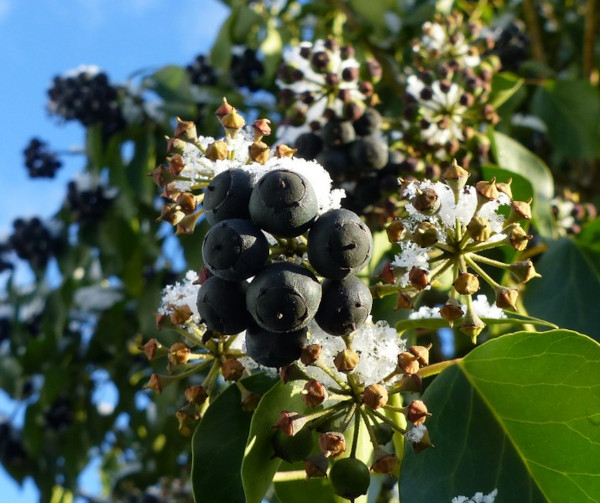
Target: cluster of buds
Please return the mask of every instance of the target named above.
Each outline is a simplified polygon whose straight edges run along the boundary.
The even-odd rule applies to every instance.
[[[413,161],[413,169],[423,171],[433,180],[440,176],[442,161],[451,156],[458,157],[465,167],[472,161],[479,163],[487,161],[489,142],[480,132],[482,125],[498,123],[499,118],[494,106],[490,102],[491,82],[500,65],[497,57],[490,55],[483,57],[484,50],[490,49],[491,41],[478,38],[480,26],[474,23],[464,23],[461,15],[453,14],[424,24],[421,38],[413,42],[414,63],[406,69],[403,119],[401,125],[402,140],[397,146],[404,155]]]
[[[276,431],[273,437],[275,455],[286,458],[291,453],[282,447],[298,443],[284,438],[302,437],[302,447],[291,461],[304,460],[307,478],[329,476],[336,494],[351,500],[367,492],[370,473],[392,474],[398,462],[392,442],[394,435],[404,435],[417,451],[432,446],[424,423],[430,415],[423,400],[413,400],[405,406],[401,405],[400,392],[420,392],[421,386],[420,370],[429,364],[429,346],[412,346],[407,349],[395,330],[382,322],[375,324],[369,321],[350,336],[341,337],[328,335],[311,325],[311,344],[303,347],[300,362],[280,369],[281,380],[297,387],[305,381],[300,394],[308,412],[304,414],[288,411],[282,411],[277,422],[273,427]],[[359,478],[363,473],[363,483],[357,487],[349,486],[340,473],[349,458]],[[372,457],[369,468],[356,454],[361,435],[367,435],[372,448]],[[315,439],[318,448],[312,449]],[[413,426],[406,430],[407,422]]]
[[[523,251],[531,238],[520,224],[531,219],[531,201],[514,201],[509,182],[481,181],[472,186],[466,184],[469,173],[454,162],[442,175],[443,182],[402,181],[400,194],[406,199],[405,216],[391,224],[387,229],[389,240],[400,244],[401,252],[385,270],[383,276],[388,284],[379,284],[373,288],[374,296],[398,292],[398,307],[412,309],[418,296],[432,285],[447,271],[452,274],[452,285],[447,302],[440,309],[414,313],[416,318],[422,315],[441,317],[451,326],[455,324],[474,341],[486,325],[480,317],[501,317],[504,309],[516,311],[519,294],[518,286],[538,276],[530,259],[509,264],[490,258],[484,252],[502,246],[509,246],[518,252]],[[480,291],[480,279],[488,284],[495,293],[496,305],[490,308],[484,298],[477,306],[472,296]],[[513,286],[503,286],[485,271],[484,266],[496,267],[509,273]],[[500,209],[509,206],[509,214],[505,218]],[[485,304],[487,313],[477,312],[481,304]]]
[[[222,104],[216,111],[216,115],[225,132],[224,138],[216,138],[198,136],[195,124],[190,121],[177,120],[177,124],[172,137],[168,139],[166,163],[159,165],[151,174],[154,181],[162,190],[164,205],[161,212],[161,219],[175,226],[178,234],[193,233],[196,223],[203,213],[202,207],[203,191],[218,173],[233,166],[241,166],[252,163],[265,164],[271,157],[271,152],[267,144],[261,140],[271,132],[269,119],[259,119],[254,122],[251,128],[245,129],[246,121],[224,97]],[[282,145],[277,148],[277,157],[290,157],[295,151]]]
[[[598,214],[596,206],[592,203],[588,202],[582,202],[578,193],[566,190],[560,195],[552,200],[552,211],[555,218],[557,230],[561,235],[571,235],[580,233],[584,225],[595,218]]]
[[[303,42],[298,46],[293,46],[284,52],[283,61],[278,73],[277,84],[280,90],[279,95],[280,104],[286,112],[284,124],[294,127],[298,127],[308,123],[317,128],[322,120],[330,118],[334,116],[348,120],[357,120],[367,107],[377,104],[378,98],[373,86],[381,77],[381,68],[376,61],[368,61],[361,65],[355,58],[355,50],[349,45],[341,47],[332,39]]]

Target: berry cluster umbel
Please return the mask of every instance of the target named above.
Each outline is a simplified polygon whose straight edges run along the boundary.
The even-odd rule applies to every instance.
[[[197,309],[209,330],[228,335],[246,331],[246,351],[258,364],[273,367],[287,366],[299,358],[302,347],[307,343],[308,324],[314,319],[323,330],[334,335],[348,335],[361,325],[370,313],[372,299],[368,288],[355,276],[368,262],[372,249],[372,237],[369,230],[356,214],[344,209],[333,209],[319,216],[317,198],[309,180],[300,173],[284,169],[268,171],[253,186],[247,171],[231,169],[218,174],[206,188],[204,203],[207,220],[213,224],[205,237],[202,250],[204,263],[213,276],[204,281],[198,293]],[[321,284],[317,275],[325,278]]]

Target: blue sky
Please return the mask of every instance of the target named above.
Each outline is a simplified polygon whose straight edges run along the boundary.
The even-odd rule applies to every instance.
[[[22,151],[32,137],[36,136],[49,143],[54,150],[66,150],[83,144],[84,130],[77,124],[59,125],[45,110],[47,87],[54,76],[83,64],[94,64],[106,71],[113,82],[122,82],[137,69],[176,64],[184,65],[192,61],[195,56],[208,50],[227,14],[226,8],[216,0],[50,0],[0,0],[0,118],[0,147],[2,151],[0,174],[0,239],[11,233],[13,219],[19,216],[52,216],[63,200],[66,182],[83,167],[84,159],[79,157],[63,158],[64,165],[54,180],[30,180],[24,167]],[[33,485],[29,481],[21,491],[0,468],[0,500],[15,503],[35,503],[38,497]],[[0,416],[10,416],[15,408],[0,390]],[[97,478],[87,475],[85,484],[98,487]]]

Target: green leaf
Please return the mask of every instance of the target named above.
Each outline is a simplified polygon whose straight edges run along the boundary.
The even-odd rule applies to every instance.
[[[403,501],[449,501],[457,495],[471,496],[480,491],[486,494],[498,488],[496,503],[553,502],[580,502],[595,501],[600,492],[600,475],[597,468],[600,455],[600,346],[589,337],[570,331],[556,330],[542,333],[520,332],[500,337],[475,349],[458,364],[443,371],[427,389],[423,398],[433,415],[427,423],[431,439],[437,448],[416,454],[407,448],[400,483]]]
[[[547,250],[536,264],[536,270],[543,276],[529,282],[523,298],[525,306],[529,313],[535,316],[546,319],[562,327],[587,333],[595,339],[600,341],[600,310],[598,310],[598,299],[600,299],[600,279],[578,246],[569,237],[554,241],[551,241]]]
[[[272,84],[273,80],[281,62],[283,42],[274,18],[270,20],[266,28],[266,35],[259,48],[264,55],[264,74],[262,78],[266,85]]]
[[[278,500],[282,503],[302,503],[306,502],[317,503],[333,503],[337,500],[333,492],[333,489],[327,478],[313,478],[306,480],[298,480],[275,483],[275,489]]]
[[[210,58],[211,63],[214,68],[223,71],[228,71],[230,67],[232,42],[231,33],[233,24],[237,14],[237,10],[233,10],[230,15],[222,25],[212,48]]]
[[[600,280],[600,217],[587,223],[583,228],[580,234],[574,237],[576,243],[581,253],[587,258],[587,262],[595,271]]]
[[[551,237],[553,233],[553,219],[551,209],[551,200],[554,195],[554,185],[552,175],[549,169],[541,159],[514,140],[498,131],[491,132],[493,152],[498,165],[508,171],[519,174],[529,180],[534,190],[534,200],[532,208],[532,221],[543,237]]]
[[[192,470],[191,479],[194,498],[196,502],[208,501],[218,503],[245,501],[240,472],[247,437],[252,417],[251,413],[243,411],[241,405],[241,394],[237,386],[231,385],[222,392],[219,396],[208,408],[202,420],[196,429],[192,441]],[[251,376],[242,382],[250,382],[256,380],[256,376]]]
[[[524,80],[513,74],[508,72],[503,72],[493,76],[491,87],[491,93],[489,101],[496,109],[506,102],[520,89],[524,82]]]
[[[597,89],[585,81],[565,80],[549,80],[542,86],[538,87],[533,97],[532,104],[532,111],[543,120],[548,128],[548,136],[553,147],[564,157],[583,159],[591,159],[597,157],[599,153],[598,142],[600,107],[600,96]]]
[[[272,426],[277,423],[281,410],[287,410],[302,413],[307,412],[307,408],[302,401],[300,393],[301,389],[291,383],[285,384],[278,381],[262,398],[253,415],[242,465],[242,480],[246,498],[246,503],[261,503],[281,463],[281,459],[272,457],[274,453],[271,443],[271,439],[273,432]]]

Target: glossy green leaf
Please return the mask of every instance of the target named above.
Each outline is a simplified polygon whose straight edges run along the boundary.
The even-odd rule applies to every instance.
[[[306,412],[306,407],[302,401],[300,393],[301,388],[295,386],[291,383],[285,384],[279,382],[265,394],[254,412],[246,447],[241,473],[247,503],[261,503],[281,463],[281,459],[272,457],[274,453],[271,443],[271,438],[273,433],[272,426],[277,423],[281,410],[287,410],[302,413]]]
[[[431,439],[436,447],[417,454],[407,448],[401,475],[402,501],[449,501],[457,495],[473,496],[477,491],[486,494],[498,488],[496,503],[555,502],[581,502],[596,501],[600,491],[600,474],[597,469],[600,458],[600,346],[587,336],[563,329],[540,333],[520,332],[497,338],[475,349],[459,363],[441,373],[426,390],[423,398],[433,415],[427,422]]]
[[[240,470],[248,433],[252,417],[252,413],[243,411],[241,405],[241,394],[237,386],[231,385],[210,405],[195,432],[192,441],[192,472],[191,476],[194,498],[197,503],[203,502],[226,503],[244,501],[244,496]],[[245,380],[249,382],[258,379],[253,375]]]
[[[190,83],[188,73],[184,67],[169,65],[160,69],[144,80],[144,84],[150,89],[155,92],[166,101],[186,103],[193,103],[194,99],[190,92]]]
[[[493,105],[496,108],[500,106],[510,99],[522,86],[524,82],[520,77],[508,72],[504,72],[493,75],[491,93],[489,103]]]
[[[600,280],[600,217],[587,223],[583,228],[580,234],[574,237],[575,241],[581,253],[587,258],[587,262],[595,271]]]
[[[600,311],[597,306],[600,298],[600,279],[591,265],[575,242],[567,237],[559,240],[549,242],[549,247],[536,264],[536,270],[543,276],[529,282],[524,294],[525,307],[531,315],[546,319],[553,322],[562,327],[586,333],[600,341]]]
[[[551,211],[551,200],[554,196],[554,184],[551,172],[543,161],[516,141],[497,131],[492,133],[492,148],[498,165],[508,171],[517,173],[529,180],[534,190],[534,200],[532,208],[532,214],[533,222],[541,234],[545,237],[551,237],[553,233],[553,219]]]
[[[232,45],[231,32],[233,24],[235,21],[236,13],[235,9],[230,16],[226,20],[221,27],[211,50],[210,59],[212,66],[217,69],[223,71],[228,71],[231,59],[231,51]]]
[[[532,111],[543,120],[548,128],[548,135],[553,148],[564,157],[584,159],[596,158],[599,154],[598,141],[598,134],[600,127],[600,96],[597,89],[585,81],[563,80],[548,80],[544,85],[538,87],[532,101]]]
[[[271,19],[266,28],[266,36],[260,45],[260,49],[264,56],[264,74],[262,78],[266,85],[273,82],[273,80],[281,62],[283,42],[277,26],[274,19]]]

